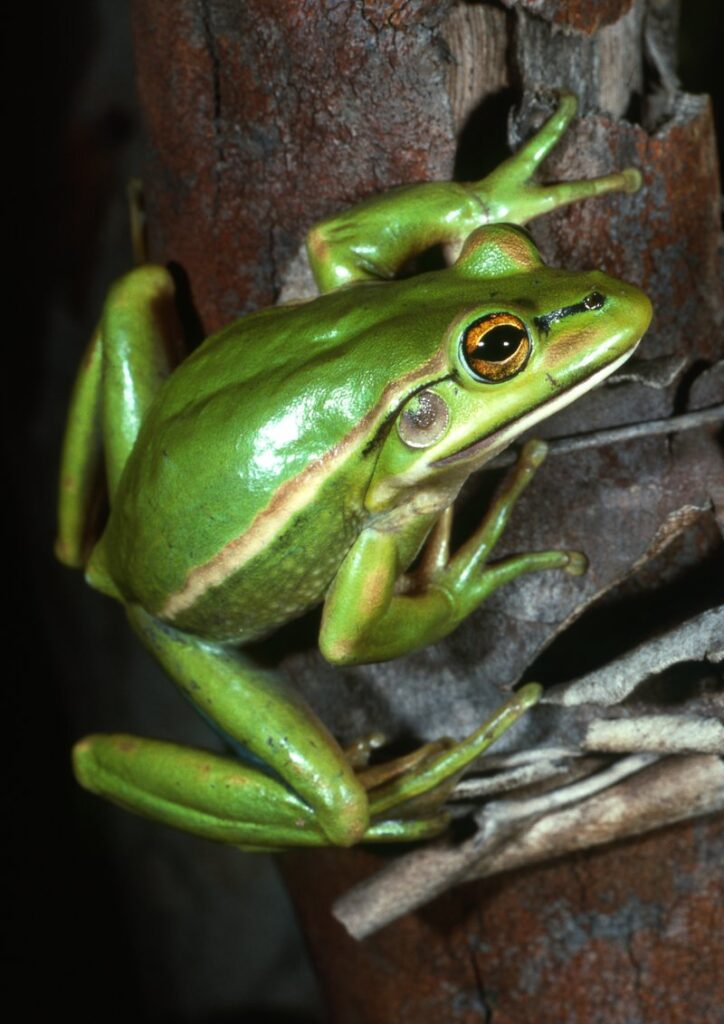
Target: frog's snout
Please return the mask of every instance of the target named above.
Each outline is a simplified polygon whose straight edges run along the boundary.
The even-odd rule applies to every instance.
[[[628,286],[633,293],[624,300],[625,308],[625,316],[632,344],[637,345],[649,327],[653,316],[653,305],[646,294],[634,286]]]
[[[605,298],[602,310],[611,325],[611,336],[616,339],[617,347],[623,351],[634,348],[641,339],[650,325],[653,315],[653,307],[649,298],[638,286],[613,278],[601,273],[597,289]]]

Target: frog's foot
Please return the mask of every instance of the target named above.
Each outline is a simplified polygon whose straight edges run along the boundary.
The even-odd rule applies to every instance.
[[[446,739],[421,748],[426,754],[402,773],[369,792],[370,810],[373,821],[393,810],[403,819],[408,815],[431,815],[438,812],[460,778],[473,762],[532,706],[537,702],[543,690],[537,683],[529,683],[518,691],[471,735],[455,744]]]
[[[85,788],[133,812],[202,837],[235,845],[242,849],[255,851],[331,845],[332,840],[321,824],[317,812],[280,781],[236,759],[160,741],[125,735],[93,735],[79,742],[73,752],[76,777]],[[381,820],[371,823],[359,838],[363,841],[385,842],[421,840],[443,832],[449,817],[436,809],[433,813]]]
[[[639,171],[631,166],[619,172],[592,179],[540,185],[530,179],[560,139],[569,125],[577,109],[577,98],[571,94],[563,94],[556,111],[538,132],[517,152],[482,181],[470,186],[488,211],[488,221],[506,221],[522,224],[540,215],[576,201],[612,191],[635,192],[640,188],[642,179]]]
[[[487,565],[487,560],[505,528],[520,496],[545,458],[548,448],[544,441],[532,439],[523,446],[518,461],[505,480],[478,528],[453,557],[446,561],[449,550],[449,533],[452,521],[449,514],[443,522],[443,530],[434,532],[430,539],[431,551],[426,551],[420,569],[419,587],[439,587],[446,593],[452,606],[455,626],[464,619],[500,586],[524,574],[549,569],[561,569],[570,575],[581,575],[587,570],[587,559],[583,553],[569,550],[552,550],[524,553]]]
[[[383,732],[375,731],[355,740],[343,750],[345,757],[357,774],[358,780],[367,791],[404,773],[440,751],[454,744],[454,740],[443,738],[429,742],[414,750],[393,760],[369,766],[369,762],[374,752],[381,749],[388,744],[389,739]]]

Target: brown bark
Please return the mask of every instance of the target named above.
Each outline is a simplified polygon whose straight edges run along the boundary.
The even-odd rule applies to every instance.
[[[333,852],[287,857],[286,878],[290,880],[333,1022],[413,1021],[470,1024],[481,1021],[595,1024],[628,1021],[711,1024],[721,1008],[724,957],[718,937],[721,924],[721,864],[722,822],[703,820],[691,827],[670,829],[529,870],[467,884],[361,942],[351,939],[331,914],[331,901],[380,865],[367,851],[343,858]]]
[[[206,332],[248,309],[271,303],[299,272],[298,253],[307,227],[334,209],[401,182],[484,173],[504,154],[500,145],[506,107],[521,100],[512,130],[516,139],[529,134],[546,87],[577,91],[584,115],[548,164],[550,178],[585,176],[633,163],[643,168],[645,188],[639,195],[580,204],[533,227],[549,261],[570,267],[595,264],[647,288],[658,314],[644,348],[650,374],[656,360],[681,359],[663,385],[630,381],[598,394],[559,421],[558,434],[663,415],[696,406],[696,367],[721,357],[717,263],[717,172],[708,102],[679,94],[675,84],[665,15],[673,6],[622,0],[598,4],[508,0],[506,7],[433,2],[317,3],[135,0],[133,10],[140,93],[149,137],[145,175],[153,257],[181,266]],[[369,851],[327,851],[286,857],[283,863],[335,1021],[603,1021],[620,1020],[709,1022],[724,1001],[722,960],[721,822],[703,820],[455,890],[361,944],[350,939],[331,915],[332,901],[390,857]],[[470,729],[566,624],[614,586],[647,549],[659,523],[685,504],[708,510],[714,448],[705,437],[601,451],[572,461],[542,482],[505,539],[511,548],[581,545],[593,559],[587,583],[545,582],[528,597],[496,600],[444,645],[391,666],[336,673],[312,655],[314,621],[286,634],[285,666],[342,739],[375,728],[422,737]],[[708,598],[685,593],[688,580],[706,581],[720,540],[704,510],[696,527],[648,569],[648,577],[612,590],[605,623],[623,615],[644,633],[663,606],[658,592],[667,585],[685,612]],[[605,638],[614,654],[632,642],[625,629]],[[654,74],[644,66],[643,42],[646,31]]]

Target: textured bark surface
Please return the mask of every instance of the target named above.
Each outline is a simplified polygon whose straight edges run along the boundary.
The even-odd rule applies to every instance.
[[[448,57],[439,28],[451,4],[442,2],[339,4],[330,7],[306,0],[270,5],[261,0],[221,2],[169,4],[135,2],[134,23],[140,92],[150,143],[147,180],[152,255],[177,261],[189,276],[196,305],[207,333],[247,309],[274,303],[307,229],[325,214],[396,182],[444,177],[450,172],[455,147],[443,84]]]
[[[612,196],[571,208],[532,227],[548,261],[569,267],[597,265],[646,287],[658,312],[637,368],[547,424],[543,433],[560,435],[685,411],[722,399],[704,367],[721,356],[717,237],[718,182],[708,102],[677,92],[664,14],[673,4],[510,2],[507,8],[435,2],[311,3],[134,0],[133,15],[141,99],[149,139],[145,181],[153,257],[180,266],[206,333],[245,310],[273,302],[299,271],[298,254],[305,230],[323,214],[405,180],[481,175],[501,159],[507,107],[518,104],[509,129],[514,142],[527,135],[550,108],[550,89],[569,88],[580,96],[583,116],[547,164],[548,178],[588,176],[633,163],[643,168],[646,188],[636,196]],[[335,1021],[610,1021],[709,1021],[723,1000],[721,952],[713,937],[724,928],[720,874],[721,824],[704,821],[451,892],[360,945],[343,935],[329,912],[334,898],[380,866],[390,854],[330,851],[287,857],[284,864]],[[546,682],[573,676],[629,649],[661,624],[705,609],[721,568],[720,537],[710,513],[711,482],[721,476],[720,454],[709,431],[582,452],[550,466],[520,504],[502,551],[560,546],[585,548],[593,566],[584,582],[549,577],[526,580],[496,595],[446,643],[391,664],[338,672],[314,654],[315,616],[286,631],[268,647],[343,740],[378,727],[395,736],[459,735],[472,728],[533,663]],[[655,559],[647,559],[661,524],[687,506],[700,510],[691,527]],[[471,483],[466,496],[472,517],[491,489],[488,477]],[[554,727],[544,713],[524,725],[530,743],[541,741]],[[542,651],[577,617],[579,632],[561,636],[544,660]],[[644,562],[643,572],[622,583],[634,564]]]
[[[288,872],[334,1022],[418,1021],[457,1024],[492,1021],[504,1024],[609,1024],[621,1021],[682,1024],[711,1024],[721,1011],[724,956],[718,937],[721,929],[721,846],[724,836],[721,821],[702,821],[690,827],[669,829],[641,839],[495,879],[465,885],[361,943],[351,939],[330,914],[330,901],[377,867],[369,852],[342,859],[326,850],[310,865],[301,864],[307,854],[288,858]]]
[[[565,30],[570,30],[589,35],[602,28],[618,21],[634,6],[635,0],[573,0],[502,0],[511,8],[516,6],[525,12],[537,16],[544,22]]]

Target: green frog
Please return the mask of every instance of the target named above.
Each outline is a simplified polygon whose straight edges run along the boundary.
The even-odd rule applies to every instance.
[[[490,563],[490,556],[518,498],[545,457],[545,443],[531,440],[477,528],[454,554],[449,546],[454,502],[466,478],[533,425],[587,392],[628,359],[650,323],[651,304],[640,290],[597,271],[573,272],[547,267],[522,224],[541,214],[587,196],[638,189],[641,175],[633,168],[592,180],[538,186],[530,178],[573,118],[577,101],[566,94],[548,123],[518,152],[480,182],[415,184],[378,196],[315,226],[308,235],[308,254],[320,293],[316,299],[255,312],[225,327],[182,360],[172,278],[162,266],[142,265],[114,284],[75,385],[62,459],[58,556],[69,565],[84,566],[90,584],[121,602],[135,631],[188,698],[228,741],[230,756],[128,735],[92,735],[76,745],[73,764],[81,784],[129,809],[187,831],[249,849],[423,839],[446,828],[445,798],[462,772],[539,697],[537,684],[524,686],[469,738],[430,742],[406,757],[365,768],[373,739],[344,752],[292,685],[240,652],[240,647],[323,602],[319,644],[324,657],[340,666],[393,658],[442,639],[501,585],[529,572],[556,569],[579,575],[587,566],[583,554],[563,550],[527,552]],[[89,546],[86,539],[95,455],[103,449],[110,512],[101,537]],[[445,269],[399,278],[409,259],[438,243],[462,244],[455,262]]]

